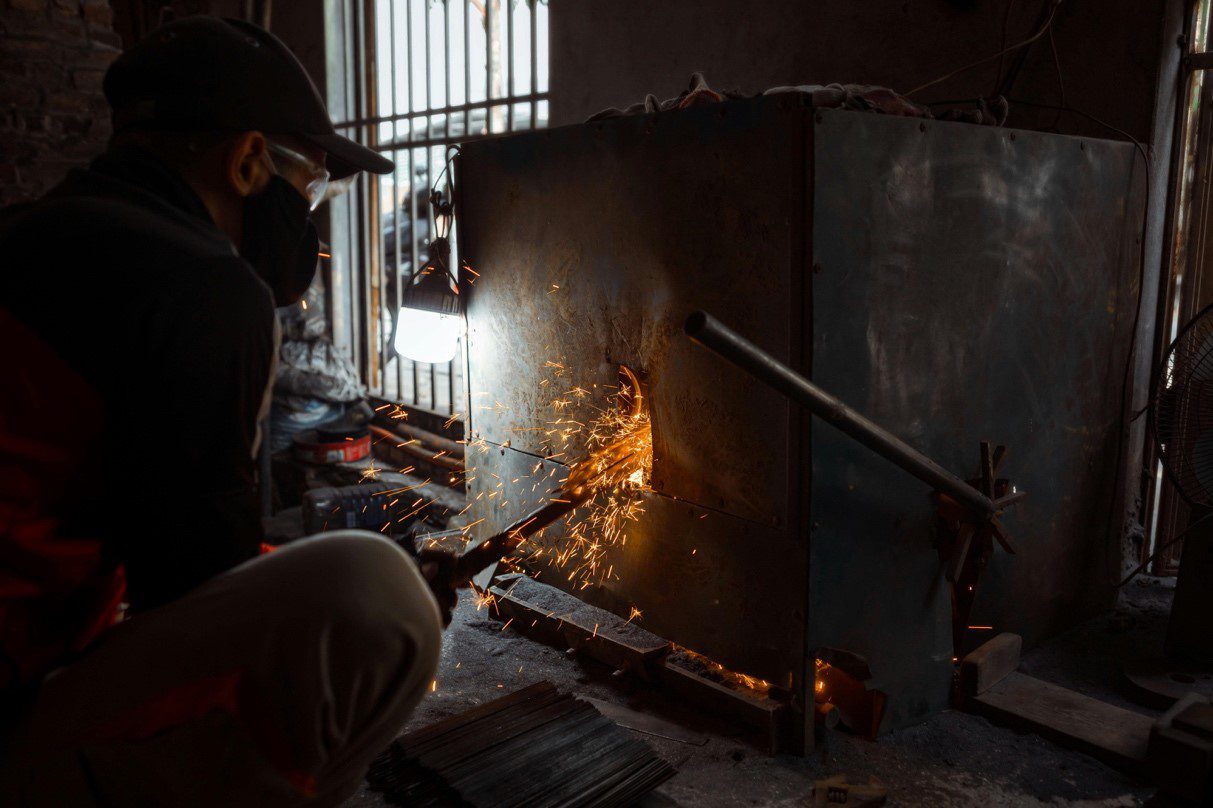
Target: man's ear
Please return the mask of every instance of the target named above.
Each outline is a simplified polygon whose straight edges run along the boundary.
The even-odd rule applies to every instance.
[[[260,192],[269,181],[270,173],[267,163],[267,141],[260,131],[250,131],[239,134],[230,145],[223,166],[225,183],[240,197],[247,197]]]

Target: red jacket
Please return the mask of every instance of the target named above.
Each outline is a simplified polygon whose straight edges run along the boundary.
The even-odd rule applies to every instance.
[[[146,154],[121,150],[102,156],[32,205],[0,211],[0,694],[32,683],[82,649],[111,622],[124,595],[136,611],[170,601],[209,578],[256,555],[263,537],[252,470],[256,424],[271,372],[273,348],[273,299],[267,288],[210,219],[205,207],[184,180]]]
[[[122,571],[113,559],[105,558],[100,537],[67,529],[62,515],[71,510],[71,497],[87,482],[91,454],[97,450],[107,413],[97,394],[53,353],[43,341],[8,312],[0,308],[0,343],[11,356],[0,378],[0,566],[0,693],[16,684],[28,683],[65,658],[80,651],[114,620],[124,587]]]

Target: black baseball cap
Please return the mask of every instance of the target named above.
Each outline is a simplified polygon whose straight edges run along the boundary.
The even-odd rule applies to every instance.
[[[281,40],[261,27],[240,20],[195,16],[165,24],[124,53],[109,67],[102,86],[113,113],[115,131],[136,127],[188,130],[262,131],[268,134],[289,134],[311,143],[328,153],[327,168],[335,180],[363,170],[385,175],[393,170],[393,163],[380,154],[337,133],[320,94],[300,62]]]

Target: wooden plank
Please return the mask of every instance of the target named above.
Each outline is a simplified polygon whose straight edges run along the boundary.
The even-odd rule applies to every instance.
[[[1213,706],[1204,695],[1191,693],[1180,699],[1155,722],[1149,744],[1149,767],[1151,776],[1162,792],[1192,804],[1213,805]]]
[[[658,680],[665,689],[702,708],[717,717],[735,720],[764,732],[769,754],[777,754],[786,746],[790,713],[788,705],[768,697],[752,697],[706,678],[679,666],[666,663],[658,668]]]
[[[617,669],[626,669],[645,677],[652,664],[668,652],[670,645],[667,641],[610,612],[590,605],[558,589],[522,575],[509,586],[495,586],[490,590],[496,598],[498,612],[508,619],[512,618],[519,630],[528,629],[550,640],[559,640],[568,648],[582,652]]]
[[[1196,702],[1174,717],[1174,726],[1191,734],[1208,739],[1213,739],[1213,704],[1206,703],[1202,704]]]
[[[765,732],[771,754],[781,750],[785,744],[790,712],[787,704],[764,695],[750,695],[725,686],[666,660],[670,647],[669,642],[609,612],[590,605],[563,591],[524,576],[502,576],[490,590],[496,600],[495,610],[500,618],[513,620],[512,626],[522,633],[550,642],[558,642],[618,669],[626,669],[644,678],[654,678],[663,688],[723,718],[735,720]]]
[[[1022,645],[1022,638],[1018,635],[1008,632],[999,634],[965,656],[961,663],[960,670],[961,692],[967,696],[975,696],[984,693],[1012,672],[1018,667]]]
[[[1116,767],[1132,771],[1141,770],[1146,759],[1152,719],[1142,715],[1017,672],[1012,672],[984,693],[968,700],[970,709],[998,723],[1038,734],[1062,745],[1077,749]]]

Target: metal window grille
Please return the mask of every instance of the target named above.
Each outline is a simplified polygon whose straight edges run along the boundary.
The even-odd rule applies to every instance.
[[[425,264],[432,223],[428,200],[431,185],[444,167],[448,145],[508,131],[548,125],[548,6],[546,0],[327,0],[329,101],[340,132],[390,157],[397,169],[390,176],[361,176],[350,193],[333,201],[330,212],[331,274],[330,316],[338,345],[349,349],[371,394],[415,408],[452,415],[466,412],[465,361],[462,349],[448,365],[417,364],[395,354],[393,331],[402,291],[414,268]]]

